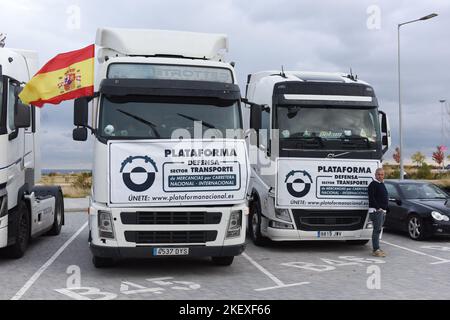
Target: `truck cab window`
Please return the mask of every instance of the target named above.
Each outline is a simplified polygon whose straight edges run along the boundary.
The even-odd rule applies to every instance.
[[[15,91],[16,85],[10,82],[9,81],[8,90],[7,111],[7,120],[8,126],[11,131],[15,131],[16,129],[14,122],[15,108]]]
[[[3,77],[0,77],[0,131],[4,131],[3,111]]]
[[[259,141],[260,146],[262,146],[267,149],[269,141],[270,141],[270,131],[271,127],[270,118],[270,112],[268,111],[262,111],[261,120],[261,129],[259,135]]]

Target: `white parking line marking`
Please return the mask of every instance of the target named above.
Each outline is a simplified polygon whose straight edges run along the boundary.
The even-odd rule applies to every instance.
[[[263,291],[282,288],[297,286],[308,284],[310,284],[310,282],[304,282],[292,284],[285,284],[279,279],[262,266],[255,261],[249,256],[245,253],[241,255],[245,258],[253,265],[264,274],[269,277],[272,281],[274,281],[277,286],[264,288],[254,289],[256,291]]]
[[[429,263],[431,264],[435,264],[450,263],[450,260],[438,257],[422,252],[408,248],[397,245],[383,240],[380,241],[380,242],[385,244],[399,248],[410,252],[425,256],[427,256],[434,259],[439,260],[439,262]]]
[[[89,222],[86,222],[70,239],[66,241],[62,247],[41,267],[26,283],[11,299],[12,300],[20,300],[22,297],[31,287],[39,278],[42,274],[44,272],[48,269],[51,265],[63,252],[78,236],[87,226]]]

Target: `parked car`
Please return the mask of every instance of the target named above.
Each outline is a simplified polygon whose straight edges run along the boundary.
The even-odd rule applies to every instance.
[[[402,231],[406,231],[413,240],[422,240],[434,235],[450,235],[450,195],[432,183],[426,182],[407,180],[386,180],[385,183],[389,196],[389,210],[386,216],[385,227],[391,229]]]

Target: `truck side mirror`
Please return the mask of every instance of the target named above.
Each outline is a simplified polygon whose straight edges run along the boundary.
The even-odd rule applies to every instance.
[[[22,87],[16,85],[15,90],[15,98],[14,119],[14,124],[16,128],[27,128],[31,126],[31,106],[22,103],[18,96],[23,89]]]
[[[382,137],[383,153],[386,153],[389,148],[391,145],[391,135],[389,122],[386,113],[379,111],[379,112],[381,119],[381,129]]]
[[[22,103],[18,101],[17,100],[15,108],[14,123],[16,128],[29,128],[31,125],[31,107]]]
[[[257,133],[261,129],[262,115],[262,106],[260,105],[255,104],[251,105],[250,124],[250,128],[255,130]]]
[[[73,140],[76,141],[86,141],[88,136],[88,132],[86,127],[78,127],[80,128],[75,128],[73,131]]]
[[[75,100],[74,105],[74,125],[78,127],[86,127],[88,124],[89,112],[88,101],[89,103],[89,98],[83,97],[84,98],[79,98]]]

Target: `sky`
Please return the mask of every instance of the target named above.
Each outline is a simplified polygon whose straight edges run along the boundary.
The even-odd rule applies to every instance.
[[[406,25],[401,28],[401,48],[404,154],[406,163],[413,153],[420,151],[429,158],[438,144],[450,145],[450,114],[442,115],[442,108],[450,109],[449,104],[443,106],[438,100],[450,98],[450,0],[421,1],[328,0],[255,0],[251,1],[219,0],[107,1],[91,0],[0,0],[0,32],[7,34],[6,47],[34,50],[38,52],[41,66],[56,54],[82,48],[94,42],[97,27],[160,29],[218,33],[226,33],[229,37],[230,48],[226,61],[235,61],[239,84],[243,93],[247,74],[265,70],[280,70],[282,65],[285,70],[336,72],[347,72],[351,69],[361,79],[370,83],[375,89],[381,109],[389,115],[394,145],[385,157],[386,161],[393,162],[392,152],[399,143],[399,124],[397,57],[397,24],[416,19],[434,12],[440,15],[435,18]],[[56,106],[46,104],[42,113],[42,167],[52,169],[90,169],[92,165],[92,139],[86,144],[72,141],[73,117],[73,101],[68,101]],[[444,119],[444,135],[442,135],[442,119]]]

